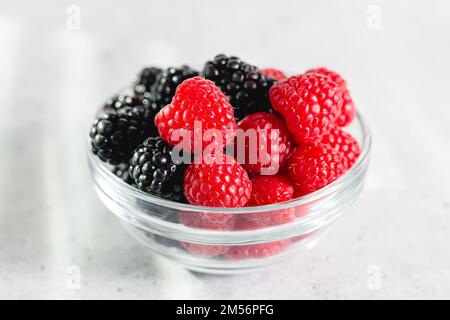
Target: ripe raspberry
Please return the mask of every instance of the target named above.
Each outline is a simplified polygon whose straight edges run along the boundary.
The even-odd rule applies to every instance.
[[[287,178],[280,175],[275,176],[258,176],[252,179],[252,191],[250,199],[246,206],[257,206],[271,204],[291,200],[293,197],[294,189],[291,182]],[[268,212],[243,214],[243,217],[246,219],[260,222],[265,225],[276,225],[292,221],[296,218],[295,209],[293,208],[289,208]]]
[[[211,214],[192,212],[183,212],[179,214],[179,222],[189,227],[204,229],[219,230],[233,230],[234,228],[235,216],[230,214]],[[181,245],[192,254],[204,256],[214,256],[224,254],[226,253],[228,247],[220,245],[209,245],[197,244],[186,242],[181,242]]]
[[[359,156],[361,151],[358,143],[354,137],[340,129],[338,128],[332,130],[329,134],[325,135],[322,140],[322,143],[328,144],[333,148],[337,150],[340,154],[347,162],[346,167],[347,169],[351,168]]]
[[[344,173],[346,164],[345,159],[340,155],[338,151],[334,149],[330,146],[325,144],[319,144],[317,145],[307,145],[297,147],[290,156],[288,160],[288,169],[289,175],[294,184],[295,192],[296,196],[301,196],[317,190],[331,183]]]
[[[294,208],[296,218],[301,218],[306,216],[307,215],[309,211],[309,206],[299,205]],[[301,197],[303,195],[299,193],[297,189],[295,189],[295,184],[294,186],[294,194],[293,198]]]
[[[262,258],[270,256],[281,253],[289,247],[292,243],[291,239],[282,240],[268,243],[257,244],[253,245],[244,245],[230,246],[226,254],[226,257],[231,260],[239,260],[257,258]]]
[[[321,74],[327,76],[339,86],[340,86],[343,93],[344,102],[341,109],[340,114],[336,122],[337,125],[341,127],[345,126],[351,123],[355,115],[356,111],[353,101],[348,90],[346,82],[339,74],[335,72],[322,67],[322,68],[311,69],[305,73],[316,73]]]
[[[218,154],[204,159],[200,164],[194,163],[190,164],[186,170],[184,177],[184,189],[185,195],[189,203],[196,205],[218,207],[243,207],[248,201],[250,197],[252,185],[247,173],[242,166],[237,163],[233,157],[223,154]]]
[[[238,123],[238,131],[234,141],[235,155],[244,168],[248,171],[250,175],[269,174],[276,174],[285,165],[293,143],[285,124],[276,115],[264,112],[259,112],[247,116]]]
[[[313,143],[319,141],[322,136],[327,133],[334,127],[343,103],[342,91],[337,85],[326,76],[315,74],[307,74],[294,76],[273,85],[270,90],[270,100],[274,109],[282,114],[287,124],[287,126],[297,143],[302,144]]]
[[[252,179],[252,191],[251,196],[246,206],[258,206],[276,203],[291,200],[293,196],[294,190],[292,185],[288,178],[280,175],[273,176],[257,176]]]
[[[258,220],[256,220],[246,219],[243,215],[239,215],[235,220],[234,226],[233,230],[237,231],[250,230],[261,229],[267,227],[267,225],[262,222]]]
[[[178,86],[174,97],[171,103],[158,112],[155,118],[155,124],[158,128],[159,133],[163,140],[171,145],[175,145],[184,139],[188,139],[186,148],[190,146],[190,151],[200,152],[194,148],[196,138],[204,138],[200,144],[203,151],[211,142],[211,147],[215,150],[224,148],[234,137],[237,126],[234,117],[233,109],[227,98],[211,81],[199,77],[195,77],[186,80]],[[211,133],[213,134],[212,138],[213,142],[206,136]],[[176,132],[181,135],[180,141],[176,136]],[[188,134],[187,138],[184,134]],[[201,137],[196,136],[201,134]]]
[[[228,246],[214,245],[208,245],[191,243],[182,241],[181,244],[186,250],[195,255],[204,256],[215,256],[225,254],[228,250]]]
[[[275,81],[280,81],[285,79],[287,78],[285,74],[280,70],[273,68],[266,68],[261,70],[261,73],[268,77],[277,80]]]
[[[220,230],[233,230],[235,223],[235,215],[229,214],[212,214],[192,212],[180,212],[179,215],[179,222],[184,225],[190,227],[203,229]]]

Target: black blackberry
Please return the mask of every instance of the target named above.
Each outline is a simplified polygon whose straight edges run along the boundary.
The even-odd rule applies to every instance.
[[[160,73],[157,77],[154,85],[150,93],[150,99],[153,110],[158,111],[171,102],[176,90],[177,86],[187,79],[198,75],[199,73],[188,66],[184,65],[179,68],[169,68]]]
[[[92,125],[90,132],[91,144],[93,153],[97,155],[102,161],[115,165],[128,162],[135,147],[145,139],[148,135],[149,130],[147,125],[143,125],[142,119],[133,116],[126,113],[119,113],[116,111],[110,110],[102,113],[96,118]]]
[[[136,96],[140,96],[146,99],[150,99],[150,92],[153,86],[156,81],[157,77],[162,71],[162,69],[155,67],[145,67],[140,73],[134,85],[134,92]]]
[[[183,177],[185,166],[182,162],[176,164],[172,158],[172,148],[159,137],[152,137],[145,140],[142,145],[138,146],[131,157],[129,169],[129,175],[133,178],[139,189],[151,194],[167,199],[179,202],[187,202],[183,193]]]
[[[125,182],[130,185],[134,185],[134,180],[130,177],[129,172],[129,164],[127,163],[122,163],[112,167],[111,171],[118,177]]]
[[[107,101],[104,106],[104,110],[107,111],[113,110],[120,114],[127,114],[132,117],[137,121],[141,122],[141,127],[147,131],[145,137],[155,136],[159,135],[156,127],[154,124],[155,111],[151,107],[149,101],[146,99],[142,99],[142,97],[125,95],[116,95]]]
[[[138,100],[138,98],[128,95],[124,95],[120,94],[121,95],[116,95],[106,101],[103,107],[104,110],[107,111],[112,110],[117,111],[125,107],[140,104],[141,101]]]
[[[258,68],[247,63],[234,56],[227,57],[225,54],[219,54],[213,60],[206,63],[203,70],[203,75],[208,79],[214,82],[227,96],[235,111],[235,117],[240,120],[247,115],[258,111],[273,112],[268,95],[270,87],[275,83],[274,79],[269,78],[262,74]]]

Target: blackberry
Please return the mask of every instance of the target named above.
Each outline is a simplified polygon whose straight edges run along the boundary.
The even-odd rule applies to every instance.
[[[115,111],[121,110],[121,109],[129,106],[133,106],[139,104],[140,102],[138,98],[128,95],[116,95],[106,101],[103,107],[103,110],[108,111],[112,110]]]
[[[145,140],[142,145],[138,146],[131,157],[129,169],[129,173],[139,189],[151,194],[167,199],[179,202],[183,202],[187,203],[183,193],[183,175],[186,166],[182,163],[175,163],[172,158],[172,147],[170,146],[159,137],[152,137]]]
[[[151,94],[150,92],[153,86],[156,81],[157,76],[162,72],[162,69],[155,67],[145,67],[140,73],[134,85],[134,92],[136,96],[140,96],[145,99],[149,99]]]
[[[117,165],[121,163],[125,163],[130,159],[132,152],[136,146],[144,140],[148,135],[148,125],[143,126],[143,123],[140,119],[126,113],[119,113],[116,111],[110,110],[102,113],[96,118],[91,127],[90,133],[92,152],[98,156],[102,161],[107,162],[113,165]]]
[[[123,163],[113,166],[111,171],[118,177],[125,182],[130,185],[135,185],[134,182],[134,180],[130,177],[129,172],[129,164],[127,163]]]
[[[177,86],[187,79],[198,75],[199,73],[188,66],[184,65],[182,67],[178,68],[171,67],[158,74],[154,85],[150,93],[150,97],[151,105],[153,110],[158,111],[171,102],[176,90]]]
[[[260,70],[256,67],[244,62],[237,57],[233,56],[228,57],[223,54],[219,54],[213,60],[206,63],[203,70],[203,75],[208,79],[214,82],[225,94],[229,98],[230,102],[234,109],[235,117],[239,120],[250,114],[260,111],[269,112],[273,112],[268,95],[270,87],[275,83],[275,80],[262,74]]]
[[[141,122],[140,126],[147,131],[146,137],[157,136],[158,132],[156,127],[154,124],[155,111],[152,109],[148,100],[138,96],[120,95],[116,95],[107,101],[104,105],[103,109],[106,111],[115,111],[120,114],[127,114],[133,118],[137,121]]]

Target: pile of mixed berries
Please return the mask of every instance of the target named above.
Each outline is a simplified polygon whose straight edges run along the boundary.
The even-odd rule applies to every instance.
[[[324,68],[311,69],[302,74],[287,77],[282,71],[275,69],[260,69],[236,57],[221,54],[206,63],[200,72],[186,66],[164,69],[152,67],[143,69],[133,87],[133,94],[115,96],[107,101],[91,127],[90,136],[93,153],[104,162],[109,163],[114,173],[129,184],[147,193],[173,201],[213,207],[232,207],[259,206],[287,201],[313,192],[333,182],[354,164],[360,153],[358,142],[342,128],[350,124],[355,115],[355,109],[344,79],[337,73]],[[277,213],[251,214],[239,218],[226,214],[180,214],[179,222],[191,227],[227,230],[238,230],[258,228],[289,222],[303,213],[287,209]],[[283,240],[261,248],[256,245],[236,250],[219,246],[201,246],[184,242],[184,248],[194,253],[210,255],[223,254],[232,259],[278,252],[287,245]],[[244,137],[243,144],[236,143],[240,135],[251,130],[258,134],[254,144]],[[180,149],[180,133],[191,138]],[[257,160],[249,161],[255,154]]]

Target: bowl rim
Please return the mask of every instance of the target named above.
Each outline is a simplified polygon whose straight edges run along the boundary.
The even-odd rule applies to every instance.
[[[133,197],[152,204],[176,210],[180,210],[188,212],[195,212],[213,214],[237,214],[260,213],[290,208],[301,205],[313,202],[332,193],[336,190],[349,184],[354,176],[365,164],[368,161],[372,143],[372,134],[364,117],[358,109],[355,118],[362,132],[361,151],[360,155],[354,165],[344,174],[330,184],[318,190],[306,195],[294,199],[279,203],[259,206],[230,208],[203,206],[181,203],[161,198],[144,192],[128,184],[109,170],[106,164],[93,154],[90,147],[90,143],[88,143],[88,161],[92,162],[110,182],[116,185],[116,187],[123,188],[127,196]]]

